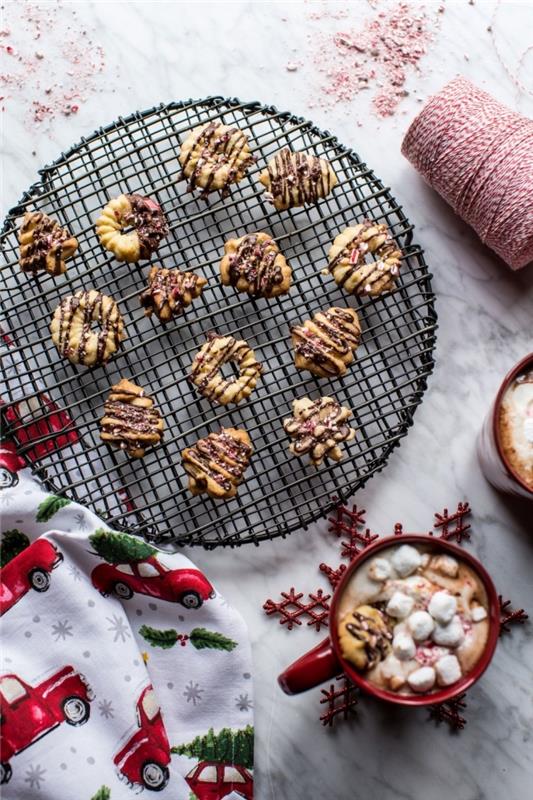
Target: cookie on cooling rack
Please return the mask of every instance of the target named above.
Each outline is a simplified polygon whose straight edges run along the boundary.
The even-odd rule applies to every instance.
[[[82,290],[64,298],[54,312],[51,324],[52,339],[60,354],[73,363],[88,366],[105,364],[117,350],[125,337],[123,320],[116,303],[111,297],[94,290]]]
[[[215,498],[228,499],[236,495],[238,486],[242,482],[244,474],[249,464],[252,453],[251,441],[246,431],[232,428],[221,428],[219,433],[211,433],[206,437],[197,441],[193,447],[187,448],[182,453],[183,465],[189,476],[189,490],[194,495],[206,493]]]
[[[314,317],[291,329],[292,340],[295,353],[295,364],[298,369],[307,370],[320,377],[330,377],[341,376],[345,374],[348,366],[353,360],[355,351],[359,345],[361,334],[361,329],[357,313],[351,308],[332,307],[326,311],[320,311]]]
[[[328,253],[328,269],[338,286],[350,294],[362,296],[378,296],[393,289],[399,272],[402,253],[385,224],[379,224],[366,218],[362,223],[347,228],[336,237]],[[373,257],[367,264],[367,256]]]
[[[145,454],[146,449],[158,444],[161,440],[164,427],[164,422],[151,397],[147,396],[143,389],[127,379],[122,379],[119,383],[113,386],[104,406],[104,415],[100,421],[101,437],[102,441],[123,450],[132,458],[142,458]]]
[[[68,230],[42,212],[27,212],[24,217],[18,235],[20,250],[19,263],[22,271],[35,274],[44,270],[54,277],[67,271],[66,262],[76,251],[78,247],[78,240],[70,234]]]
[[[251,233],[238,238],[227,240],[224,246],[225,253],[220,265],[221,281],[223,285],[231,285],[241,292],[245,292],[254,297],[271,298],[288,292],[291,282],[292,270],[272,237],[265,233]]]
[[[198,187],[202,189],[202,197],[206,198],[211,191],[220,191],[223,198],[229,194],[231,184],[239,183],[245,175],[248,168],[254,161],[246,134],[238,128],[225,125],[216,120],[196,127],[189,133],[181,146],[179,160],[182,170],[181,178],[188,181],[189,192]]]
[[[158,250],[161,241],[168,233],[168,226],[165,215],[159,204],[150,198],[137,194],[122,194],[109,202],[102,211],[96,222],[96,230],[103,247],[114,254],[118,261],[135,262],[141,259],[147,259]],[[132,227],[133,230],[125,232]]]
[[[293,440],[288,449],[295,455],[300,456],[309,454],[310,462],[317,467],[321,464],[324,458],[339,461],[342,457],[342,451],[340,445],[351,440],[355,437],[355,430],[348,425],[347,421],[352,415],[351,409],[341,406],[333,397],[321,397],[314,401],[307,397],[293,400],[293,416],[284,420],[283,425],[284,429]]]
[[[278,211],[310,204],[315,204],[321,199],[326,197],[337,184],[338,180],[330,164],[327,160],[306,152],[292,152],[288,148],[284,148],[269,161],[267,167],[259,176],[259,180],[266,188],[265,196],[275,207]]]
[[[182,314],[184,310],[192,301],[200,296],[208,280],[191,272],[184,272],[177,269],[171,269],[153,266],[149,272],[147,289],[141,294],[140,301],[145,310],[145,315],[150,316],[154,312],[161,322],[165,323]]]
[[[262,371],[262,366],[256,359],[254,353],[245,340],[238,340],[231,336],[226,336],[210,333],[206,342],[194,358],[189,379],[196,387],[199,393],[213,402],[222,405],[232,403],[236,404],[248,398],[253,390]],[[221,372],[223,365],[230,362],[234,363],[238,370],[238,375],[228,378],[224,378]]]

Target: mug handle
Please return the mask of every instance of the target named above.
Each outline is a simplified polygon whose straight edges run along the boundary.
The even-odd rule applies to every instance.
[[[343,672],[343,667],[337,658],[332,646],[331,640],[328,636],[326,639],[291,664],[278,678],[278,682],[284,692],[290,695],[301,693],[337,676]]]

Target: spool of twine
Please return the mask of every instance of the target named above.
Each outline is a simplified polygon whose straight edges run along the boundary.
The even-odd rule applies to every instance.
[[[518,269],[533,261],[533,121],[511,110],[464,78],[460,77],[453,80],[430,99],[409,127],[402,144],[402,152],[425,179],[477,233],[481,240],[496,253],[513,269]]]

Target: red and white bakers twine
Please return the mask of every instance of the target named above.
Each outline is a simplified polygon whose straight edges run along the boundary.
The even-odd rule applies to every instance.
[[[431,98],[409,127],[402,144],[402,152],[427,181],[477,233],[483,242],[499,255],[513,269],[518,269],[533,261],[533,121],[513,111],[462,77],[457,77]]]

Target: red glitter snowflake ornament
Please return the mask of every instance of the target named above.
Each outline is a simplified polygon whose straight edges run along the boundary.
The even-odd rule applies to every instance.
[[[464,518],[472,513],[468,502],[463,503],[459,502],[456,511],[450,516],[446,507],[442,514],[436,513],[434,527],[435,530],[440,530],[440,537],[446,541],[454,539],[458,544],[462,543],[463,539],[470,539],[470,532],[471,524],[465,523]]]
[[[437,723],[446,722],[452,730],[457,731],[464,729],[467,722],[466,718],[462,716],[462,713],[467,706],[465,700],[466,692],[453,699],[436,705],[430,706],[430,719],[434,719]]]
[[[499,635],[501,636],[505,633],[510,633],[510,625],[515,624],[524,624],[529,617],[528,616],[524,609],[520,609],[512,610],[511,604],[510,600],[503,601],[502,595],[498,595],[498,599],[500,607],[500,630]]]
[[[336,688],[335,684],[331,684],[329,689],[322,689],[321,693],[324,697],[320,700],[320,704],[327,704],[327,708],[320,716],[320,720],[324,726],[332,726],[335,719],[340,716],[342,719],[347,720],[349,716],[355,712],[358,701],[358,690],[346,675],[337,676],[336,680],[342,682],[340,687]]]
[[[301,617],[308,617],[307,626],[314,626],[318,632],[322,626],[328,627],[330,594],[324,594],[322,589],[318,589],[315,593],[309,593],[310,602],[302,602],[303,593],[296,593],[293,586],[289,591],[281,593],[282,600],[278,602],[269,599],[264,603],[263,608],[267,615],[279,614],[281,618],[279,621],[281,625],[287,625],[288,630],[292,630],[295,625],[302,626]]]

